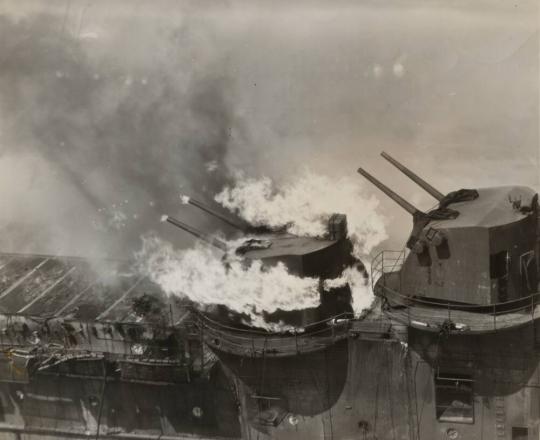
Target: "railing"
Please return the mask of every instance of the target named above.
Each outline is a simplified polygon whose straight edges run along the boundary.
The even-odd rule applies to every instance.
[[[290,356],[318,351],[326,348],[347,336],[351,314],[341,314],[318,322],[312,323],[305,327],[303,332],[290,332],[283,334],[269,333],[269,332],[231,327],[215,321],[202,314],[197,313],[202,335],[206,343],[214,349],[236,355],[258,357],[270,356],[277,357]]]
[[[206,324],[216,328],[231,332],[249,335],[257,335],[266,337],[271,339],[275,338],[279,339],[283,338],[283,334],[275,333],[263,330],[258,330],[250,328],[243,328],[233,327],[214,320],[194,308],[189,309],[198,319]],[[310,323],[302,327],[302,329],[297,331],[298,334],[313,334],[312,329],[319,327],[323,324],[328,324],[334,321],[342,319],[349,319],[353,317],[350,312],[346,312],[318,321]],[[295,333],[293,330],[291,333]],[[288,332],[284,332],[285,335]]]
[[[486,332],[494,331],[526,324],[532,322],[538,315],[540,311],[540,292],[528,296],[504,302],[486,305],[455,303],[425,299],[404,295],[399,292],[401,278],[399,273],[403,265],[407,253],[406,249],[399,251],[382,251],[373,259],[371,269],[371,279],[373,291],[385,300],[388,312],[396,319],[411,326],[422,328],[440,330],[444,327],[451,330]]]
[[[375,289],[375,285],[384,274],[389,273],[397,272],[401,269],[406,257],[406,249],[397,251],[395,250],[385,250],[376,255],[372,261],[371,268],[371,281],[373,292]],[[384,282],[384,277],[382,281]]]
[[[465,331],[488,332],[500,330],[530,323],[538,316],[536,309],[540,304],[540,292],[515,300],[487,305],[477,305],[448,303],[406,296],[384,285],[379,285],[387,304],[386,311],[395,317],[405,321],[408,325],[421,328],[441,330],[442,325],[450,326],[449,330]]]

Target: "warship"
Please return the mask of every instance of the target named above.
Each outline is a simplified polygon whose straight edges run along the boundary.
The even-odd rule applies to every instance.
[[[322,295],[320,308],[288,316],[293,324],[302,324],[302,331],[275,333],[203,312],[188,302],[167,296],[152,280],[125,270],[126,264],[106,260],[105,266],[119,265],[115,277],[99,275],[86,259],[40,255],[0,254],[0,438],[5,439],[306,439],[453,440],[457,439],[532,440],[540,436],[540,347],[538,275],[539,230],[538,195],[531,189],[522,186],[464,189],[443,194],[384,152],[382,156],[437,200],[436,208],[422,212],[361,168],[359,172],[412,216],[412,231],[403,250],[380,252],[370,264],[370,279],[376,301],[360,315],[352,313],[348,288],[338,291],[339,301]],[[352,257],[344,216],[332,215],[326,238],[296,237],[280,231],[258,231],[260,237],[249,237],[234,251],[247,261],[259,259],[270,265],[282,262],[295,274],[329,279],[350,264],[365,267]],[[168,221],[220,248],[223,243],[169,216]]]

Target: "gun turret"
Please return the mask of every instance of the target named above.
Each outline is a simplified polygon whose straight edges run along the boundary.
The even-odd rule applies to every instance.
[[[402,172],[414,182],[436,199],[440,202],[444,199],[444,195],[429,184],[396,160],[386,153],[382,151],[381,156],[384,158],[397,168]]]
[[[377,179],[361,168],[359,168],[358,173],[362,175],[374,185],[382,191],[389,197],[397,203],[404,209],[416,218],[426,216],[423,212],[419,210],[407,201],[379,181]]]
[[[174,218],[167,215],[162,216],[162,221],[165,221],[185,231],[198,238],[219,249],[223,251],[227,251],[227,247],[225,243],[220,240],[210,236],[184,223],[179,220]]]
[[[247,228],[237,223],[223,215],[213,210],[209,207],[203,203],[192,198],[187,196],[183,196],[182,200],[186,203],[190,204],[215,217],[219,219],[229,225],[243,232],[245,232]]]

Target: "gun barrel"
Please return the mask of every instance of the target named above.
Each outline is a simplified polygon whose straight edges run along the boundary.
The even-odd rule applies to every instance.
[[[204,233],[194,228],[179,220],[169,216],[164,216],[163,220],[183,230],[223,251],[227,251],[227,247],[225,243],[215,238],[211,237]]]
[[[411,204],[382,183],[370,174],[363,169],[359,167],[358,173],[365,177],[369,181],[402,207],[412,215],[416,215],[422,212]]]
[[[444,197],[444,195],[417,175],[389,155],[385,151],[380,154],[384,158],[397,168],[418,185],[440,202]]]
[[[231,220],[225,216],[221,214],[216,212],[209,207],[202,203],[190,197],[186,199],[188,203],[215,217],[219,219],[229,225],[239,230],[244,232],[245,228],[239,224]]]

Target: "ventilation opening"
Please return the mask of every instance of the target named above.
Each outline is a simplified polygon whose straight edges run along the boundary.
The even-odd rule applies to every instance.
[[[503,251],[490,255],[490,277],[492,280],[492,285],[498,294],[498,302],[504,302],[508,301],[508,278],[510,259],[509,255],[507,251]]]
[[[459,374],[447,373],[441,373],[435,379],[436,415],[438,420],[442,422],[467,423],[474,423],[473,386],[473,382],[471,376]]]
[[[512,440],[528,440],[528,428],[522,427],[512,427]]]
[[[428,245],[427,247],[426,245],[422,251],[422,252],[418,253],[417,256],[418,262],[420,266],[424,267],[428,267],[432,265],[432,261],[429,249]]]

